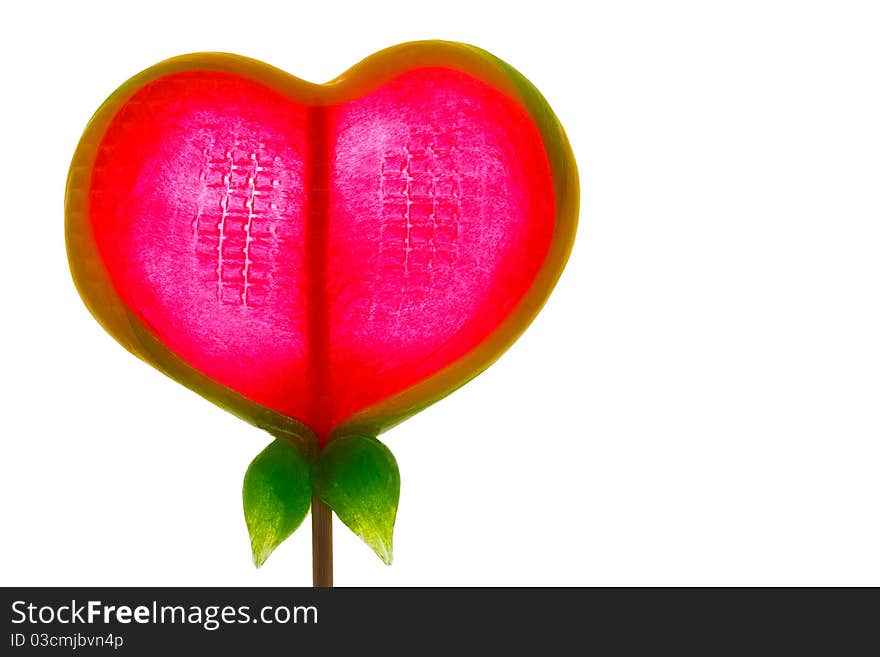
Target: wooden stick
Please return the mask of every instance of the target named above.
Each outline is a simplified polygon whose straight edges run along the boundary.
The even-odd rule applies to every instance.
[[[332,510],[320,500],[317,495],[313,495],[311,508],[312,524],[313,587],[333,587],[333,557],[332,534]]]

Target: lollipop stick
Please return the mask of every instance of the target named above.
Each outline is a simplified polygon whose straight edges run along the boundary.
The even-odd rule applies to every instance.
[[[313,567],[313,587],[333,587],[333,558],[332,535],[332,510],[315,495],[312,499],[311,513],[312,517],[312,545]]]

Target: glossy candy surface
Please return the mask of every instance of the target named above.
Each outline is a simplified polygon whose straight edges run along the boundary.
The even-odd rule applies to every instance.
[[[204,54],[168,60],[130,80],[97,112],[76,153],[68,186],[67,229],[71,266],[79,289],[93,313],[123,345],[193,389],[277,435],[319,438],[365,430],[372,435],[452,391],[492,362],[527,325],[549,293],[567,258],[575,228],[578,180],[566,138],[544,99],[514,70],[480,50],[459,44],[429,42],[402,45],[377,54],[327,85],[311,85],[258,62],[230,55]]]

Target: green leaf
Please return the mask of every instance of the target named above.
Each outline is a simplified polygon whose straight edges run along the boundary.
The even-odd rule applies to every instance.
[[[308,463],[294,444],[285,440],[277,439],[263,450],[250,464],[244,477],[243,494],[244,513],[250,537],[254,563],[259,568],[274,550],[279,545],[300,525],[309,511],[311,500],[311,488]]]
[[[346,436],[331,440],[325,447],[312,469],[312,483],[316,495],[336,513],[340,520],[369,545],[384,562],[390,565],[392,558],[392,536],[399,498],[400,478],[396,461],[389,449],[375,438],[364,436]]]

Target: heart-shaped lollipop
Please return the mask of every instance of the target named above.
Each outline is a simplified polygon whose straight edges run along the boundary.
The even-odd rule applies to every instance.
[[[512,68],[476,47],[443,42],[418,42],[381,51],[326,85],[309,84],[259,62],[226,54],[197,54],[165,61],[130,79],[103,104],[87,128],[71,164],[66,203],[68,253],[76,285],[92,313],[126,348],[200,394],[273,434],[278,439],[254,460],[245,478],[244,505],[257,565],[302,522],[312,502],[317,584],[329,584],[328,505],[389,563],[400,480],[392,454],[374,438],[385,429],[454,390],[488,366],[526,327],[549,294],[570,252],[577,216],[577,174],[562,127],[536,89]]]

